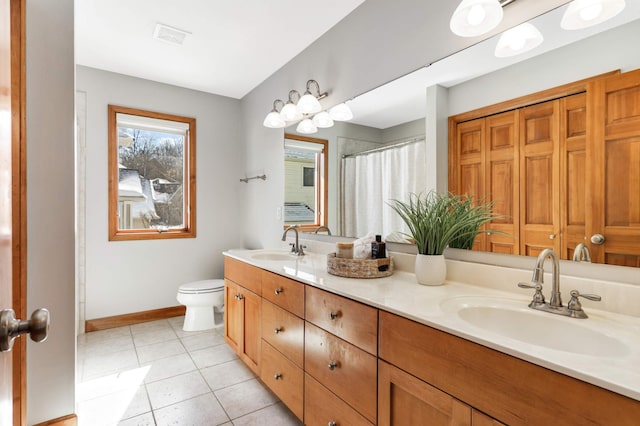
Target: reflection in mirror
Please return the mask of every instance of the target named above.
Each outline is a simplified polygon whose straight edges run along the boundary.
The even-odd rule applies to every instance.
[[[327,215],[325,207],[327,203],[326,179],[328,163],[326,159],[328,150],[328,140],[286,134],[284,143],[285,169],[285,194],[284,221],[285,227],[292,225],[297,225],[304,230],[315,230],[319,227],[327,225]]]
[[[445,118],[444,123],[440,120],[437,125],[445,127],[447,117],[618,69],[624,72],[640,68],[640,59],[631,40],[637,40],[640,35],[640,0],[629,0],[625,11],[613,19],[597,26],[577,31],[562,31],[559,24],[566,5],[535,19],[535,24],[545,37],[544,43],[534,50],[520,56],[496,59],[494,51],[498,36],[407,75],[370,92],[360,95],[347,103],[355,114],[351,124],[336,129],[324,129],[315,135],[327,138],[331,147],[336,146],[336,155],[331,160],[329,175],[335,177],[329,180],[329,210],[336,209],[338,217],[332,217],[330,223],[341,234],[348,235],[344,215],[348,210],[359,213],[364,209],[354,207],[353,199],[344,195],[348,190],[340,191],[340,183],[342,155],[379,147],[413,137],[426,136],[426,147],[436,144],[446,146],[446,135],[434,131],[426,108],[433,108],[432,99],[427,99],[428,89],[438,86],[445,95],[444,101],[437,105],[439,114]],[[405,122],[414,123],[414,129],[420,130],[386,138],[381,135],[396,130]],[[435,166],[435,161],[427,150],[425,170],[430,174]],[[350,179],[344,179],[344,188],[352,188],[356,184]],[[398,180],[405,175],[403,171],[397,174]],[[380,210],[389,209],[383,205],[379,205]],[[406,192],[414,191],[407,186]],[[362,232],[356,231],[354,237]]]

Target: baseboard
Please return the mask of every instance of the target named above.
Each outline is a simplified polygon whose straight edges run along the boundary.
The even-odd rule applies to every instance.
[[[36,426],[77,426],[78,422],[77,421],[77,414],[72,414],[55,419],[50,420],[40,423],[33,425]]]
[[[88,320],[85,321],[85,332],[91,332],[130,325],[185,315],[186,307],[181,305],[182,306],[177,306],[127,314]]]

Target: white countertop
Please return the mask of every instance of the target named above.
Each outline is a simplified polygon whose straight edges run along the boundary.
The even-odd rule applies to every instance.
[[[417,284],[414,274],[397,270],[391,277],[372,279],[355,279],[338,277],[327,273],[326,255],[308,254],[300,258],[293,257],[289,260],[255,260],[252,255],[265,250],[237,250],[225,251],[224,255],[313,286],[372,306],[547,368],[624,395],[640,401],[640,318],[585,307],[589,319],[575,319],[532,310],[527,307],[531,299],[532,292],[511,292],[457,282],[447,281],[443,286],[424,286]],[[572,347],[570,340],[576,336],[566,335],[568,350],[557,350],[507,337],[471,324],[447,307],[457,300],[476,301],[480,304],[489,299],[512,304],[521,302],[522,310],[534,316],[539,315],[542,324],[550,315],[559,321],[568,321],[583,328],[585,337],[592,332],[614,339],[616,343],[622,342],[616,355],[606,355],[577,353]],[[552,338],[553,330],[543,330]],[[565,336],[554,336],[557,341]],[[603,347],[603,352],[608,352],[608,347]]]

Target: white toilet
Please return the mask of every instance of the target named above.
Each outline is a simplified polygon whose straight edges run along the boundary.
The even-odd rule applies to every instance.
[[[177,295],[177,301],[186,307],[186,312],[183,327],[183,331],[197,331],[210,329],[222,326],[223,322],[216,323],[215,318],[214,309],[220,313],[223,311],[224,301],[224,279],[210,279],[187,283],[180,286]]]

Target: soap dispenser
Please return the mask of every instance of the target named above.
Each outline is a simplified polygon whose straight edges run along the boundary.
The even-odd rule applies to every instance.
[[[372,258],[378,258],[378,259],[387,257],[386,256],[386,245],[383,241],[382,243],[381,235],[376,235],[375,237],[376,241],[371,243],[371,250]]]

